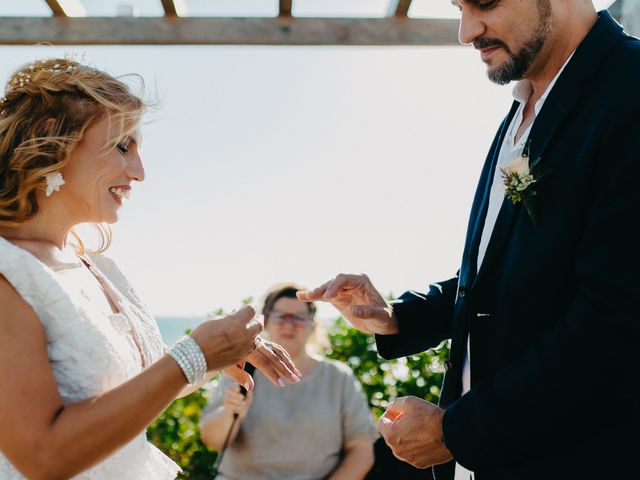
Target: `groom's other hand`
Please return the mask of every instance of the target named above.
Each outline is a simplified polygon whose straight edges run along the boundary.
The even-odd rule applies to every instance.
[[[353,326],[364,333],[372,333],[382,335],[398,334],[398,323],[391,306],[373,285],[367,275],[339,274],[333,279],[312,290],[297,292],[298,299],[302,301],[328,301],[346,318],[351,322]]]
[[[444,414],[444,410],[435,405],[413,396],[399,398],[392,402],[379,421],[379,430],[396,457],[418,468],[424,468],[448,462],[453,458],[444,443],[442,428],[442,421]]]

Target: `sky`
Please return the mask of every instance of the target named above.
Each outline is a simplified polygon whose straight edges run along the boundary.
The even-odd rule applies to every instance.
[[[108,255],[115,259],[154,313],[160,316],[203,316],[216,308],[233,309],[249,296],[257,299],[273,284],[290,280],[312,288],[342,272],[367,273],[383,294],[399,294],[408,289],[424,290],[429,282],[450,278],[459,267],[471,201],[482,165],[496,129],[511,104],[511,87],[490,84],[476,50],[466,47],[76,46],[1,46],[0,78],[7,79],[13,68],[37,58],[69,54],[116,75],[134,72],[144,77],[147,97],[158,104],[144,121],[142,154],[147,174],[145,182],[135,186],[118,223],[113,226],[114,239]],[[25,0],[18,14],[40,15],[41,0]],[[155,0],[138,1],[139,10],[154,8]],[[323,9],[319,0],[308,0],[307,8]],[[331,307],[321,306],[320,316],[335,315]],[[440,8],[450,0],[427,0]],[[206,2],[190,1],[187,7],[206,6]],[[102,2],[86,0],[85,5],[97,8]],[[0,14],[10,14],[3,5]]]

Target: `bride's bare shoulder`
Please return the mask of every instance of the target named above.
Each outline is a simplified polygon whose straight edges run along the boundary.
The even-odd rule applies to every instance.
[[[35,312],[28,304],[18,293],[10,282],[0,273],[0,303],[3,307],[0,311],[0,326],[3,332],[8,325],[16,323],[23,328],[28,328],[32,327],[42,331],[42,327]]]

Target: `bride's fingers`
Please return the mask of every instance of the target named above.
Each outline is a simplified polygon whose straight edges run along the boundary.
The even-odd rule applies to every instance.
[[[302,374],[296,367],[288,352],[281,346],[275,343],[265,342],[274,354],[276,354],[289,371],[296,375],[298,378],[302,377]]]
[[[288,353],[278,345],[261,339],[258,343],[258,348],[261,352],[271,363],[273,367],[277,370],[281,377],[283,377],[291,383],[296,383],[301,380],[295,372],[296,368]]]
[[[252,376],[237,365],[233,365],[222,370],[223,374],[240,384],[244,386],[247,391],[251,391],[254,386],[254,382]]]
[[[268,346],[261,343],[258,347],[247,359],[251,363],[265,375],[273,384],[281,387],[285,387],[284,378],[291,383],[296,383],[301,380],[290,370],[282,359],[272,350]]]
[[[271,363],[262,353],[258,348],[246,359],[259,370],[275,385],[284,388],[285,384],[278,372]]]

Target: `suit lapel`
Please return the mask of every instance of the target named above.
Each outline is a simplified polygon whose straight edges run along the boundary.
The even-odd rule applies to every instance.
[[[471,213],[468,227],[464,253],[460,277],[460,284],[469,287],[472,283],[477,271],[477,258],[480,239],[485,217],[488,208],[489,198],[495,170],[503,141],[519,105],[518,102],[513,102],[511,109],[507,116],[504,120],[497,133],[493,144],[485,163],[485,166],[479,183]]]
[[[579,47],[554,86],[533,124],[529,137],[530,145],[530,163],[531,167],[544,165],[544,153],[568,114],[573,108],[582,94],[582,83],[586,78],[595,73],[608,52],[622,33],[622,29],[610,16],[607,12],[600,12],[600,18],[592,30]],[[505,198],[503,202],[481,266],[473,284],[475,285],[498,257],[511,233],[514,220],[522,208],[521,204],[515,205],[509,200]],[[480,234],[475,240],[479,243],[482,229],[480,229]],[[486,217],[486,207],[481,213]],[[484,226],[484,220],[478,224]],[[475,250],[477,259],[477,245]]]
[[[559,81],[548,98],[533,125],[529,137],[530,145],[530,162],[531,166],[539,164],[543,161],[543,154],[557,130],[562,124],[566,116],[578,100],[580,93],[580,89],[578,85],[570,81],[563,82]],[[479,281],[485,272],[498,257],[510,234],[514,220],[522,208],[522,204],[515,205],[505,197],[500,210],[481,266],[474,283]]]

